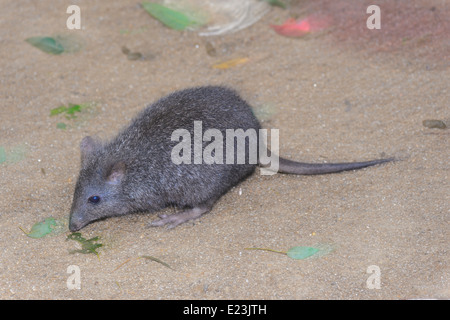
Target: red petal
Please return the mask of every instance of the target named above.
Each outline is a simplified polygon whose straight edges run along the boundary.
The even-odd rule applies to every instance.
[[[330,20],[324,17],[322,18],[310,16],[302,20],[298,21],[292,18],[288,19],[284,24],[280,25],[270,25],[278,34],[289,37],[299,37],[304,35],[312,31],[318,31],[325,28],[330,24]]]

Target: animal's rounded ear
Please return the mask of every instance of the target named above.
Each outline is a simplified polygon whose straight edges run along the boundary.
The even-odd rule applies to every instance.
[[[98,137],[87,136],[82,139],[82,140],[80,144],[81,158],[82,161],[89,155],[96,151],[96,150],[100,147],[101,143]]]
[[[110,184],[119,184],[125,175],[126,171],[126,164],[122,161],[118,161],[120,162],[117,162],[113,165],[112,166],[107,175],[106,181]]]

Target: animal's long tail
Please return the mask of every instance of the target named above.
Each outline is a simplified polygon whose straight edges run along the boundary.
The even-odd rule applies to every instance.
[[[380,159],[368,161],[359,162],[337,163],[303,163],[290,160],[279,157],[279,167],[278,172],[282,173],[304,175],[311,175],[320,174],[335,173],[343,171],[353,170],[388,162],[395,160],[394,158]],[[268,168],[265,165],[261,167]]]

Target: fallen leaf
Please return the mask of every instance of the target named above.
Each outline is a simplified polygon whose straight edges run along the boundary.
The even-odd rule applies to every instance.
[[[81,38],[77,36],[72,34],[73,35],[57,35],[50,37],[51,36],[35,37],[31,37],[24,40],[29,43],[44,52],[51,54],[58,55],[64,53],[74,53],[80,50],[83,46],[83,42]]]
[[[5,148],[6,147],[0,146],[0,164],[4,163],[9,164],[13,164],[18,162],[24,159],[27,151],[26,146],[22,145],[19,145],[11,148],[10,147],[8,153]]]
[[[169,265],[161,260],[152,256],[148,256],[144,255],[146,256],[140,256],[140,258],[143,258],[154,261],[161,264],[170,269],[173,270],[173,268]]]
[[[209,56],[213,56],[213,57],[217,55],[216,49],[214,47],[211,42],[207,41],[205,44],[206,51]]]
[[[76,117],[75,114],[75,112],[81,112],[82,107],[85,107],[81,105],[71,104],[69,102],[69,105],[67,109],[65,111],[67,115],[66,117],[72,118]]]
[[[275,105],[267,103],[266,104],[260,105],[255,105],[255,106],[252,111],[258,119],[262,121],[267,120],[268,120],[274,115],[277,113],[277,109]]]
[[[130,258],[128,259],[116,267],[112,272],[114,272],[124,265],[125,264],[129,262],[129,260],[130,262],[132,258]]]
[[[130,60],[137,60],[142,58],[142,54],[139,52],[134,52],[127,54],[127,59]]]
[[[63,129],[63,130],[67,128],[67,125],[65,123],[59,122],[61,123],[57,123],[56,126],[58,129]]]
[[[44,52],[57,55],[62,53],[64,52],[64,48],[62,44],[57,40],[55,38],[49,37],[31,37],[24,40]]]
[[[4,162],[6,162],[6,152],[4,147],[0,146],[0,164]]]
[[[75,253],[79,253],[86,254],[93,253],[97,255],[98,258],[100,256],[96,250],[104,245],[100,243],[93,243],[99,241],[100,238],[97,236],[92,238],[88,240],[81,236],[81,233],[77,232],[68,235],[66,240],[74,240],[80,243],[82,247],[81,249],[68,251],[72,254]]]
[[[89,109],[92,105],[91,103],[77,104],[75,104],[69,103],[67,107],[63,105],[54,109],[50,110],[50,116],[55,116],[61,114],[65,114],[66,119],[73,119],[77,118],[76,114],[81,112],[85,109]]]
[[[292,259],[301,260],[305,259],[319,252],[319,249],[312,247],[308,247],[296,246],[298,247],[293,247],[288,250],[286,254]]]
[[[423,120],[422,125],[428,128],[432,128],[445,129],[447,128],[447,123],[446,125],[445,121],[439,120]]]
[[[177,11],[156,3],[143,2],[142,7],[152,16],[161,22],[168,27],[175,30],[184,30],[189,27],[199,26],[203,23],[181,12]]]
[[[279,0],[262,0],[268,3],[272,6],[277,6],[281,8],[286,9],[286,4]]]
[[[52,217],[49,217],[40,222],[34,224],[31,229],[29,233],[25,232],[22,228],[20,228],[28,237],[35,238],[40,238],[45,236],[53,231],[53,229],[57,224],[56,220]]]
[[[322,251],[322,249],[320,248],[297,246],[289,249],[287,252],[281,251],[265,248],[244,248],[247,250],[260,250],[272,252],[286,255],[292,259],[301,260],[305,259],[311,256],[316,254],[320,251]],[[332,249],[327,248],[322,255],[329,253]]]
[[[131,52],[126,46],[122,46],[122,53],[124,53],[127,57],[128,60],[137,60],[142,58],[142,54],[139,52]]]
[[[239,58],[233,59],[223,62],[213,65],[212,68],[219,69],[227,69],[241,64],[245,63],[249,61],[249,58],[245,57],[246,58]]]
[[[270,25],[278,34],[289,37],[298,37],[302,36],[306,34],[310,31],[310,26],[309,22],[305,20],[298,22],[294,19],[292,18],[288,20],[282,25]]]
[[[122,53],[126,55],[127,55],[131,52],[130,51],[126,46],[122,46],[121,49]]]
[[[50,112],[50,116],[54,116],[62,113],[66,111],[67,109],[67,107],[63,105],[63,106],[58,107],[51,110]]]

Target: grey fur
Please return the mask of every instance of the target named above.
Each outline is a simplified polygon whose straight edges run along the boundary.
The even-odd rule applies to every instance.
[[[212,128],[219,129],[225,137],[225,130],[242,128],[244,131],[252,128],[258,131],[260,126],[249,105],[233,90],[216,86],[207,86],[188,89],[176,92],[162,98],[142,111],[135,119],[110,142],[104,143],[92,137],[85,137],[81,143],[81,169],[76,185],[71,210],[69,227],[71,231],[79,230],[95,220],[137,212],[154,212],[171,205],[184,210],[176,214],[162,216],[150,225],[157,226],[167,225],[171,227],[199,217],[210,210],[216,201],[231,188],[254,172],[256,164],[248,164],[248,155],[246,155],[246,164],[174,164],[171,160],[171,150],[179,142],[171,140],[172,131],[181,128],[187,129],[193,137],[193,121],[202,121],[203,131]],[[310,164],[300,163],[280,158],[280,172],[299,174],[319,174],[351,170],[392,160],[386,159],[355,163],[333,164]],[[88,199],[95,195],[100,197],[99,203],[91,203]]]

